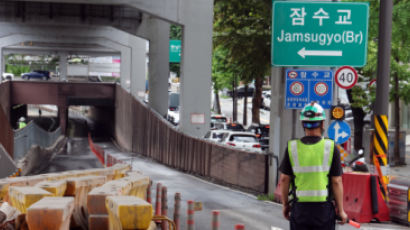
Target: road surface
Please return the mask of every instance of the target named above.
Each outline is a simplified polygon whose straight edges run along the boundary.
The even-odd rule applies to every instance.
[[[99,146],[103,147],[105,151],[116,157],[132,164],[133,170],[137,170],[150,177],[153,181],[154,185],[151,190],[152,198],[154,201],[156,189],[155,184],[160,183],[168,188],[168,216],[172,218],[173,214],[174,198],[174,194],[177,192],[181,193],[181,210],[180,215],[181,229],[186,229],[187,200],[192,200],[196,202],[202,202],[203,210],[195,213],[195,223],[196,229],[211,229],[212,210],[220,210],[220,229],[225,230],[234,229],[235,224],[241,223],[245,224],[246,229],[253,230],[268,230],[289,229],[288,222],[282,216],[282,206],[273,202],[259,201],[256,196],[212,183],[194,176],[186,174],[155,162],[150,159],[138,156],[129,157],[128,153],[120,153],[112,143],[100,143]],[[406,227],[389,224],[375,224],[364,224],[362,229],[368,230],[397,229],[409,229]],[[338,230],[353,230],[354,228],[348,225],[339,226]]]

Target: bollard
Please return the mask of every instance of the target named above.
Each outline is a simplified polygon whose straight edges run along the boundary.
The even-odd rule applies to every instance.
[[[155,216],[160,216],[161,212],[161,183],[157,183],[156,196],[155,212]]]
[[[151,203],[151,194],[152,180],[150,180],[147,190],[147,199],[146,199],[148,203]]]
[[[167,187],[165,186],[163,186],[161,196],[162,196],[161,203],[162,204],[161,209],[161,216],[167,216],[167,212],[168,208],[167,203]],[[162,230],[166,230],[168,229],[168,225],[167,221],[162,221],[161,228],[162,226]]]
[[[245,230],[245,226],[242,224],[239,224],[235,225],[235,230]]]
[[[193,210],[194,202],[192,200],[188,200],[188,208],[187,212],[188,216],[187,221],[187,230],[194,230],[194,208]]]
[[[219,216],[220,212],[218,211],[214,211],[216,210],[212,211],[212,230],[219,230]]]
[[[180,208],[181,194],[179,193],[175,193],[174,211],[174,215],[173,219],[176,226],[176,230],[179,230],[180,228],[180,223],[179,219],[180,215]]]

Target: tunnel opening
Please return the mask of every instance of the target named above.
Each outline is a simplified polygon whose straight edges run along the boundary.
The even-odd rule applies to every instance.
[[[68,137],[87,137],[89,133],[95,141],[95,139],[101,141],[109,140],[113,137],[114,129],[114,108],[111,106],[70,106],[69,111],[67,129],[66,133]]]

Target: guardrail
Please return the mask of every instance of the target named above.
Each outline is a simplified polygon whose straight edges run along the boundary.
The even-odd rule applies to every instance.
[[[59,128],[52,132],[48,132],[43,129],[39,126],[33,122],[29,122],[26,127],[14,131],[14,160],[16,161],[24,157],[33,144],[43,147],[48,147],[52,145],[57,139],[61,134],[61,129]]]

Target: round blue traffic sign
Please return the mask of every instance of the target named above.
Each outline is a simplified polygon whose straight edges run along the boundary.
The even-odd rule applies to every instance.
[[[328,136],[329,138],[334,140],[336,144],[342,144],[346,142],[350,137],[351,135],[351,131],[350,127],[348,123],[344,121],[334,121],[329,125],[328,132]]]

